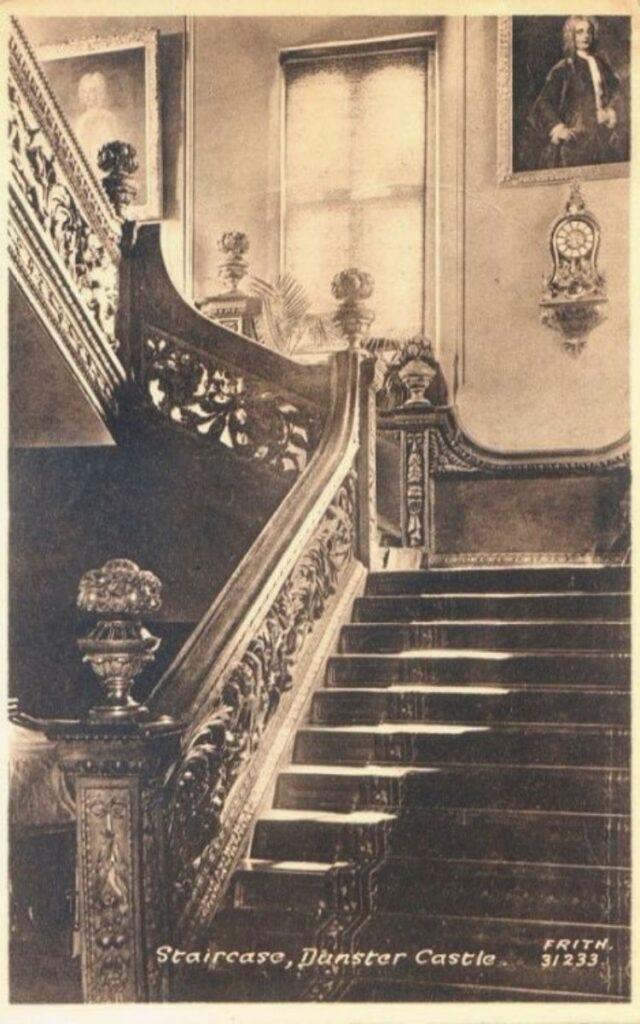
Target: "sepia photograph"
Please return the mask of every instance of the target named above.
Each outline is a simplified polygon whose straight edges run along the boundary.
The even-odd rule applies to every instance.
[[[8,615],[7,1006],[10,1021],[88,1021],[101,1005],[127,1019],[268,1021],[302,1013],[312,1021],[500,1021],[633,1024],[639,1007],[632,955],[631,795],[631,609],[632,59],[638,28],[630,3],[583,14],[542,4],[483,12],[470,3],[443,11],[355,1],[343,9],[276,1],[259,9],[194,6],[165,13],[115,6],[2,10],[7,82],[6,402]]]

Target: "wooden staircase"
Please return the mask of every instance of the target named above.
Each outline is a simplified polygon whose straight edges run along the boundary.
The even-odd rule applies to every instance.
[[[234,876],[227,906],[215,921],[209,950],[281,950],[288,965],[229,967],[223,955],[203,975],[207,998],[394,1000],[596,999],[625,1000],[629,993],[629,571],[623,568],[472,570],[372,574],[327,668],[325,685],[314,696],[307,723],[297,732],[291,763],[279,773],[272,807],[257,820],[249,856]],[[204,997],[181,971],[179,983],[191,987],[190,999]]]

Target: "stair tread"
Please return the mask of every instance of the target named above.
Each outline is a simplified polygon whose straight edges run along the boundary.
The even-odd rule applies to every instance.
[[[383,776],[394,778],[402,777],[410,772],[424,773],[433,772],[439,770],[428,767],[395,766],[370,764],[359,766],[315,764],[291,764],[283,766],[280,770],[280,774],[306,774],[360,776],[364,775]]]
[[[371,725],[361,724],[330,725],[310,724],[303,727],[299,732],[342,733],[372,733],[385,734],[404,733],[445,734],[459,735],[469,732],[484,732],[494,729],[492,725],[481,725],[435,724],[418,722],[414,723],[390,723],[386,722]]]
[[[596,649],[570,649],[564,648],[547,650],[529,649],[497,650],[486,648],[432,648],[426,647],[405,650],[401,652],[338,652],[332,656],[332,660],[341,660],[350,658],[383,660],[414,659],[423,658],[448,660],[459,659],[475,659],[505,661],[520,657],[543,659],[583,658],[608,660],[613,659],[628,661],[630,657],[629,653],[612,650]]]
[[[314,822],[332,824],[349,824],[358,825],[369,824],[373,825],[397,820],[397,815],[372,811],[355,811],[345,812],[315,811],[307,809],[285,809],[271,808],[260,815],[259,821],[300,822]]]
[[[528,722],[493,722],[489,724],[475,723],[433,723],[417,721],[413,722],[394,722],[389,720],[379,723],[331,724],[311,723],[302,727],[298,732],[339,733],[410,734],[461,735],[467,733],[521,731],[546,731],[550,728],[555,732],[587,731],[587,730],[612,732],[621,737],[629,736],[631,731],[623,726],[605,723],[564,723]]]
[[[578,692],[582,694],[591,693],[595,695],[608,694],[628,695],[628,691],[624,689],[608,688],[587,684],[578,687],[559,684],[543,684],[529,683],[525,685],[515,683],[488,685],[464,685],[411,682],[409,683],[391,683],[383,688],[384,692],[399,693],[434,694],[455,694],[464,695],[475,694],[491,696],[525,691],[529,693],[540,692],[544,694],[555,692],[573,696]],[[325,695],[363,693],[380,694],[381,687],[361,685],[354,691],[354,687],[332,686],[315,691]]]
[[[299,872],[303,874],[324,875],[338,868],[345,868],[351,866],[348,861],[321,862],[317,861],[286,860],[265,860],[254,858],[250,858],[240,863],[239,871],[250,872],[272,873],[291,872]]]
[[[465,590],[435,591],[426,590],[422,591],[386,591],[382,593],[365,593],[361,599],[368,601],[396,599],[419,599],[423,598],[432,599],[485,598],[489,600],[496,598],[504,599],[517,598],[538,598],[543,599],[553,597],[571,598],[578,597],[626,597],[630,595],[630,590],[606,590],[600,591],[575,589],[577,590],[531,590],[497,591],[485,590],[469,591]]]
[[[630,618],[623,619],[619,618],[611,619],[591,618],[567,619],[561,618],[539,619],[443,618],[435,619],[406,619],[402,620],[392,619],[376,620],[375,622],[357,621],[348,623],[345,628],[349,630],[368,630],[382,628],[395,627],[402,629],[408,626],[422,625],[426,627],[447,626],[457,626],[526,627],[552,626],[561,628],[575,626],[629,626]]]

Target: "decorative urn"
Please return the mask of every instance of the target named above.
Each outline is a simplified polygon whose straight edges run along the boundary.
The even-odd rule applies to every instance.
[[[226,231],[218,238],[217,245],[218,250],[224,257],[218,265],[218,272],[219,276],[226,286],[229,294],[237,293],[239,283],[246,274],[249,266],[248,261],[244,258],[250,247],[249,239],[245,233],[240,231]]]
[[[157,611],[161,606],[161,582],[152,572],[140,569],[136,563],[127,559],[115,559],[109,561],[99,569],[90,570],[80,580],[77,601],[78,607],[85,612],[98,614],[101,618],[87,636],[76,641],[85,661],[98,677],[105,691],[103,703],[91,709],[90,718],[108,721],[147,717],[148,710],[132,698],[130,692],[134,679],[154,657],[161,641],[150,633],[140,622],[141,617]]]
[[[132,177],[139,168],[136,150],[132,144],[121,141],[115,141],[104,144],[100,149],[97,156],[97,163],[99,168],[104,174],[102,185],[117,215],[121,216],[125,207],[131,204],[137,193],[137,187]]]
[[[374,312],[364,304],[364,300],[371,297],[374,287],[374,279],[370,273],[351,268],[340,272],[334,276],[331,287],[332,295],[340,304],[333,316],[333,321],[352,348],[361,345],[367,335],[370,325],[375,318]]]

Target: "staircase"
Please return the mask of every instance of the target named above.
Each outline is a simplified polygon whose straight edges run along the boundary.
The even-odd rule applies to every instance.
[[[207,974],[208,998],[218,998],[387,1000],[628,999],[629,849],[629,571],[623,568],[564,569],[470,570],[372,574],[327,669],[325,686],[315,693],[306,725],[297,732],[291,763],[279,773],[272,807],[257,820],[250,855],[234,876],[228,904],[215,921],[210,952],[223,951]],[[229,967],[224,950],[286,951],[285,965]]]

